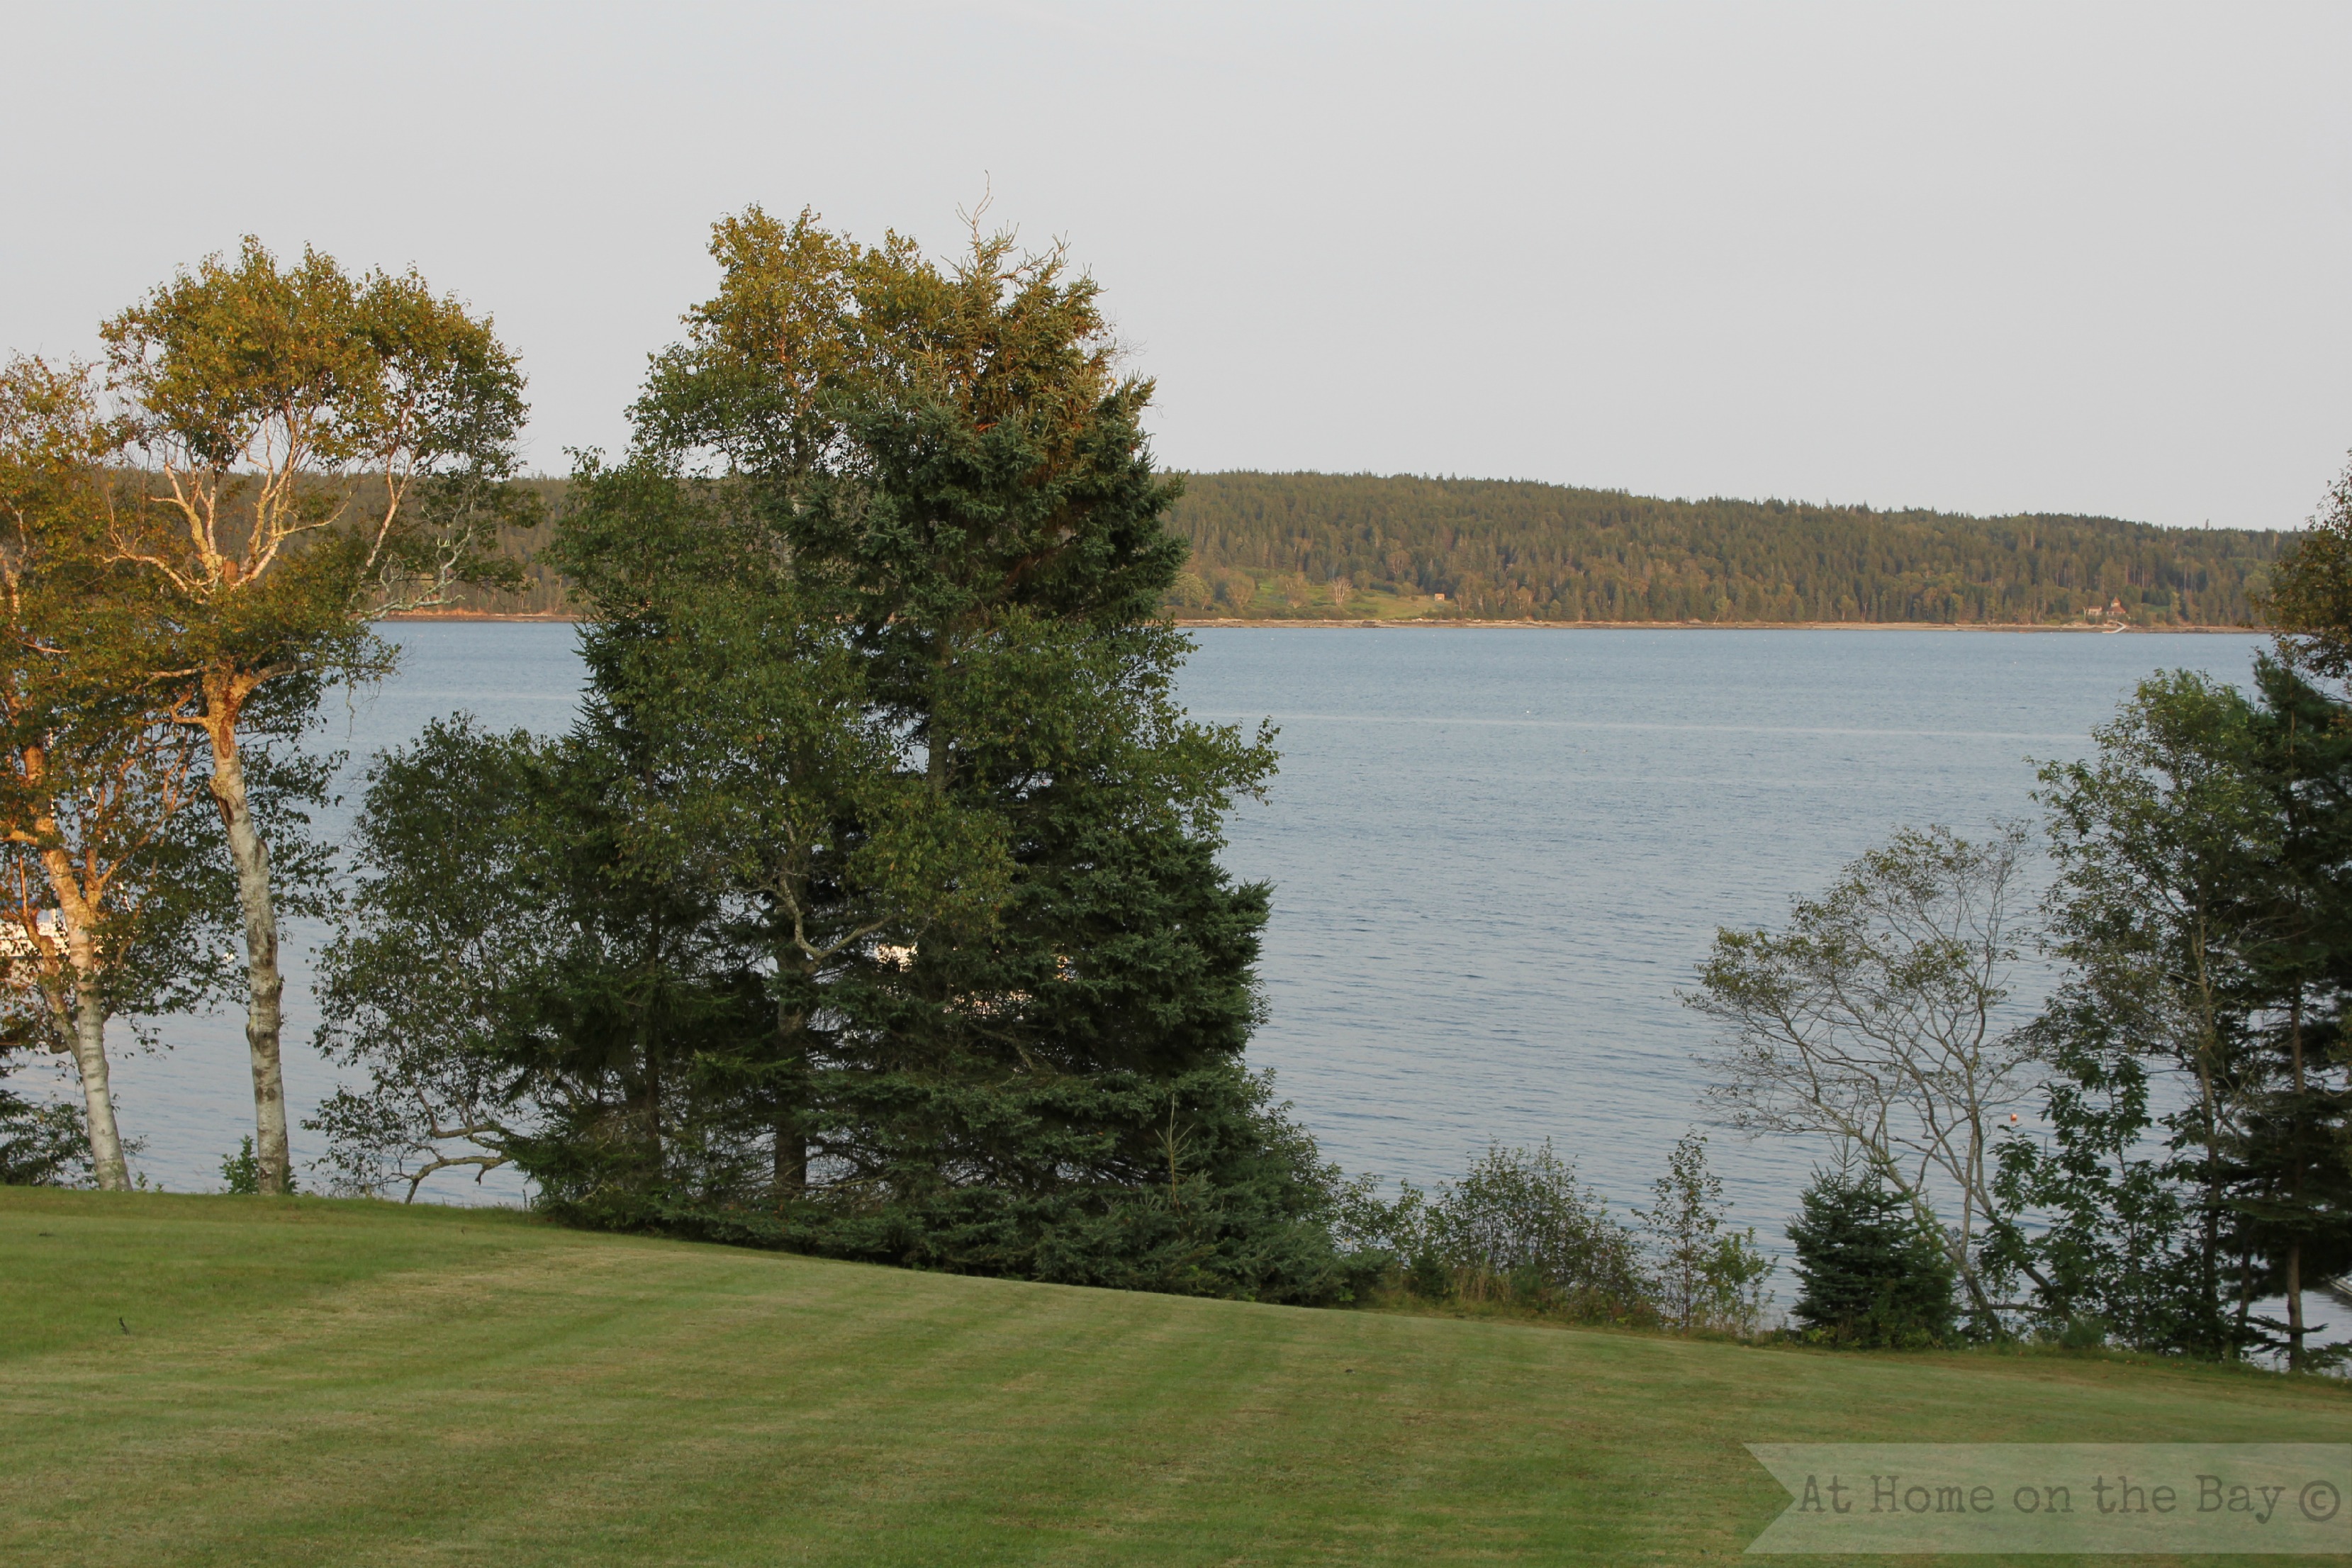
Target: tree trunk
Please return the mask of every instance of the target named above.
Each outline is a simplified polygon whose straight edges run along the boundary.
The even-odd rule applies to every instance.
[[[808,1175],[806,1125],[809,1098],[808,1081],[810,1059],[804,1015],[782,1005],[778,1007],[777,1029],[780,1052],[794,1069],[793,1104],[774,1122],[773,1180],[775,1199],[780,1205],[806,1196]],[[815,965],[805,958],[791,959],[778,956],[779,976],[789,967],[798,967],[804,975],[814,975]]]
[[[2290,1033],[2292,1058],[2292,1080],[2295,1110],[2293,1131],[2296,1139],[2296,1157],[2292,1177],[2291,1197],[2299,1222],[2304,1175],[2301,1151],[2301,1126],[2306,1085],[2302,1033],[2303,999],[2299,984],[2291,1005]],[[2289,1331],[2289,1371],[2303,1371],[2305,1360],[2305,1331],[2301,1277],[2300,1238],[2290,1244],[2286,1264],[2286,1289]]]
[[[2301,1279],[2301,1246],[2299,1240],[2290,1244],[2286,1262],[2286,1286],[2289,1333],[2289,1371],[2302,1371],[2305,1363],[2305,1329]]]
[[[778,1203],[797,1201],[806,1195],[808,1172],[807,1145],[796,1117],[779,1119],[774,1129],[774,1185]]]
[[[945,795],[950,780],[951,743],[940,713],[944,702],[944,689],[951,665],[953,643],[948,633],[940,633],[936,654],[925,729],[927,782],[934,795]]]
[[[72,1050],[85,1095],[86,1122],[96,1177],[100,1190],[113,1192],[130,1190],[127,1164],[111,1101],[110,1067],[105,1051],[103,1006],[93,988],[79,985],[73,1007]]]
[[[247,943],[249,995],[247,1034],[254,1087],[258,1191],[281,1195],[289,1190],[290,1163],[280,1045],[284,981],[278,962],[278,931],[270,882],[268,852],[250,813],[235,726],[239,695],[226,688],[216,692],[208,679],[205,723],[214,759],[208,784],[222,814],[235,870]]]
[[[2224,1208],[2219,1101],[2216,1079],[2225,1062],[2221,1055],[2215,984],[2208,964],[2207,912],[2201,906],[2196,912],[2190,936],[2191,954],[2195,967],[2196,1004],[2201,1033],[2193,1052],[2202,1106],[2201,1137],[2205,1153],[2202,1251],[2203,1282],[2206,1298],[2219,1307],[2221,1285],[2219,1271],[2221,1214]],[[2237,1322],[2241,1335],[2251,1309],[2242,1264],[2241,1300]]]
[[[100,973],[102,952],[96,936],[99,921],[74,860],[63,846],[55,816],[46,810],[36,819],[36,831],[43,845],[39,857],[65,926],[62,952],[51,951],[47,957],[54,968],[38,982],[44,1002],[75,1060],[85,1095],[87,1135],[90,1145],[95,1176],[102,1191],[128,1191],[130,1184],[110,1094],[110,1068],[105,1054],[104,1029],[107,1015]],[[23,778],[36,784],[47,778],[46,753],[39,748],[27,748],[23,753]],[[72,1001],[68,1005],[66,986],[70,976]],[[30,937],[39,942],[37,921]]]

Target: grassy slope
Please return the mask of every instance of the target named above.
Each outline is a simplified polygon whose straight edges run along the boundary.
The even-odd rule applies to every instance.
[[[511,1215],[369,1205],[0,1191],[0,1562],[33,1563],[1139,1563],[1687,1562],[1737,1554],[1785,1499],[1739,1444],[1772,1440],[2341,1440],[2352,1436],[2352,1405],[2341,1387],[2095,1359],[1833,1355],[1441,1318],[1290,1310],[932,1276],[656,1241],[574,1235]]]

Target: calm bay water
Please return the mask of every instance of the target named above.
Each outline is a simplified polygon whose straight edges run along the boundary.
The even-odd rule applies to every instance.
[[[1615,1200],[1638,1200],[1698,1108],[1707,1028],[1675,1001],[1717,925],[1769,922],[1897,826],[1939,822],[1965,832],[2031,810],[2032,758],[2074,757],[2134,683],[2158,668],[2191,668],[2241,681],[2261,640],[2250,636],[1808,632],[1297,628],[1203,630],[1182,690],[1200,718],[1279,724],[1283,767],[1268,802],[1236,813],[1226,862],[1238,876],[1275,884],[1263,971],[1269,1017],[1252,1049],[1333,1159],[1423,1184],[1457,1172],[1492,1138],[1522,1144],[1549,1138]],[[557,731],[570,721],[582,679],[569,626],[414,623],[394,628],[403,670],[379,690],[336,708],[328,743],[361,759],[462,708],[494,727]],[[216,1188],[218,1161],[249,1128],[250,1100],[239,1017],[168,1019],[163,1054],[125,1053],[117,1079],[126,1131],[146,1140],[140,1168],[176,1191]],[[1711,1150],[1741,1216],[1774,1238],[1816,1152],[1715,1133]],[[331,1088],[332,1069],[307,1048],[312,1012],[301,958],[318,932],[296,931],[287,1079],[298,1118]],[[448,1200],[516,1195],[444,1176]]]

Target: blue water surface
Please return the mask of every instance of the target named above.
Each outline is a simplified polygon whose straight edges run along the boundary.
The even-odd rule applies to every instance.
[[[1269,1016],[1252,1048],[1332,1159],[1424,1184],[1457,1172],[1488,1142],[1551,1140],[1618,1203],[1642,1200],[1675,1138],[1700,1115],[1708,1027],[1675,1001],[1717,925],[1768,922],[1897,826],[1939,822],[1967,832],[2032,810],[2032,759],[2073,758],[2139,679],[2178,666],[2243,681],[2260,640],[2251,636],[2007,634],[1932,630],[1775,631],[1304,627],[1202,630],[1181,689],[1199,717],[1279,725],[1283,765],[1267,801],[1234,814],[1225,863],[1275,889],[1262,973]],[[429,719],[465,709],[493,727],[560,731],[573,716],[583,677],[571,628],[561,625],[440,623],[386,627],[404,653],[394,679],[333,709],[324,743],[355,759],[413,738]],[[126,1051],[117,1077],[125,1131],[145,1141],[139,1168],[175,1191],[217,1188],[219,1160],[250,1127],[250,1096],[239,1017],[166,1019],[164,1053]],[[1714,1134],[1711,1150],[1741,1216],[1774,1238],[1818,1150]],[[331,1089],[334,1070],[310,1050],[308,953],[320,933],[294,930],[287,1078],[298,1118]],[[451,1201],[515,1198],[512,1182],[446,1175],[426,1189]]]

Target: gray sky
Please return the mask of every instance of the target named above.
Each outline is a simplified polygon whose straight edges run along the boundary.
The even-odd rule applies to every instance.
[[[2352,441],[2352,5],[68,5],[0,3],[5,218],[0,225],[0,348],[87,353],[95,322],[184,264],[253,231],[283,251],[311,241],[352,266],[408,264],[494,313],[532,376],[534,461],[560,471],[566,446],[618,445],[643,361],[715,279],[703,247],[711,219],[755,201],[783,214],[806,205],[862,237],[893,226],[945,247],[982,191],[1029,241],[1063,239],[1098,279],[1139,367],[1160,380],[1157,450],[1167,465],[1518,476],[1657,492],[2105,512],[2164,522],[2293,526],[2309,515]]]

